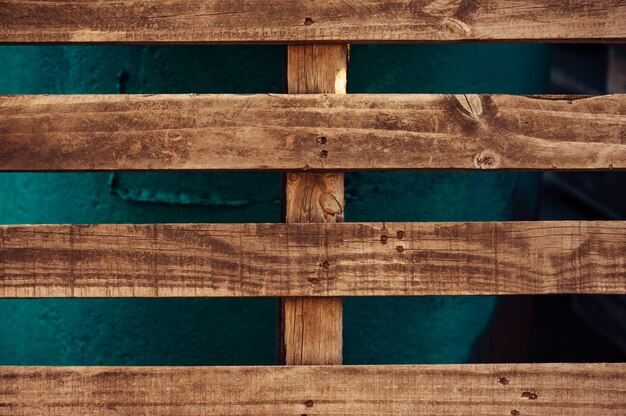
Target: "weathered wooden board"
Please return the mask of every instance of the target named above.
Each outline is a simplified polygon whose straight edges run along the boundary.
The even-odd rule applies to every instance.
[[[333,42],[337,43],[416,42],[439,43],[467,41],[476,42],[614,41],[626,38],[626,4],[620,0],[354,0],[348,2],[303,0],[243,0],[235,1],[213,0],[177,0],[147,1],[131,0],[120,2],[96,0],[65,0],[61,2],[10,0],[0,0],[0,42],[35,43],[260,43]]]
[[[109,297],[372,296],[586,293],[610,294],[626,293],[626,222],[572,222],[420,223],[258,224],[70,225],[25,225],[0,227],[0,297]]]
[[[50,416],[91,415],[161,416],[254,415],[291,416],[310,415],[417,415],[546,416],[550,415],[589,416],[622,416],[626,407],[626,364],[498,364],[492,365],[342,366],[232,367],[0,367],[0,412],[7,416],[45,415]]]
[[[325,170],[465,170],[488,169],[515,170],[626,169],[626,95],[583,96],[430,95],[244,95],[66,96],[0,96],[0,171],[80,170]]]
[[[277,356],[279,364],[296,365],[317,364],[326,365],[342,363],[343,340],[343,306],[342,299],[337,297],[287,297],[278,299],[277,318]],[[344,174],[339,172],[309,173],[290,173],[283,173],[281,211],[282,221],[288,223],[331,223],[343,221],[345,204],[344,197]],[[288,45],[287,50],[285,78],[288,93],[295,94],[327,93],[338,94],[346,94],[347,84],[348,45]],[[320,138],[318,143],[323,145],[325,140]]]

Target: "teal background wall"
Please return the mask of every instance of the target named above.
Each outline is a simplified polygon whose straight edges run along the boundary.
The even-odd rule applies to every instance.
[[[161,365],[273,364],[275,359],[275,300],[269,299],[103,299],[88,300],[54,299],[50,300],[0,300],[0,364],[29,365]],[[43,223],[204,222],[276,222],[279,217],[279,176],[275,173],[58,173],[18,174],[0,173],[0,224]],[[242,93],[281,92],[283,50],[279,46],[188,47],[125,46],[19,47],[0,46],[0,93]],[[380,46],[352,46],[349,74],[349,93],[458,93],[465,92],[538,93],[546,91],[549,47],[536,45]],[[531,218],[535,215],[538,174],[477,173],[354,173],[346,175],[347,221],[481,221]],[[494,307],[494,297],[426,297],[422,298],[351,298],[345,300],[344,345],[345,363],[454,363],[467,361],[477,336],[486,328]]]

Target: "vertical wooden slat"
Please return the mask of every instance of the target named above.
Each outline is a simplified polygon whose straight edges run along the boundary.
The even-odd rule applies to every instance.
[[[282,364],[292,365],[315,364],[342,364],[342,329],[343,311],[341,298],[284,298],[279,301],[278,326],[278,361]],[[283,221],[290,223],[315,222],[335,222],[343,220],[344,204],[344,173],[292,173],[283,174]],[[286,73],[287,89],[289,93],[331,93],[346,94],[348,50],[347,45],[289,45],[287,49],[287,64]],[[314,150],[323,158],[328,154],[325,145],[334,138],[321,136],[317,140],[318,148]],[[320,267],[326,269],[333,266],[325,259],[320,259]]]

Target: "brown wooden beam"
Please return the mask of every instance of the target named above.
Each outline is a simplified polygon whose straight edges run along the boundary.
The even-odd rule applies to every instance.
[[[313,364],[342,364],[343,328],[343,310],[341,298],[286,297],[278,300],[278,323],[277,340],[278,360],[280,364],[294,365]],[[323,173],[302,173],[288,172],[283,175],[283,221],[287,223],[327,223],[342,222],[344,215],[344,174],[335,172]],[[288,92],[294,94],[328,93],[339,94],[346,94],[348,51],[347,45],[292,45],[287,47],[286,80]],[[325,158],[327,137],[318,137],[316,140],[320,158]],[[321,270],[326,270],[329,266],[327,260],[322,260],[320,264]]]
[[[626,38],[626,6],[621,0],[526,0],[522,1],[500,0],[470,0],[460,1],[438,0],[353,0],[349,2],[302,0],[244,0],[234,1],[212,0],[164,0],[147,4],[140,1],[111,2],[99,0],[66,0],[62,2],[10,0],[1,0],[0,5],[0,43],[7,43],[225,43],[292,43],[315,42],[347,43],[410,42],[433,43],[468,42],[603,42],[620,41]]]
[[[185,170],[288,170],[292,171],[401,170],[626,170],[626,95],[586,96],[430,95],[301,95],[261,95],[51,96],[0,96],[0,171]],[[345,50],[341,56],[336,46],[294,46],[289,71],[293,91],[335,92],[345,84]],[[325,74],[312,73],[307,68],[318,65]],[[333,50],[327,59],[320,57],[325,50]],[[314,88],[322,83],[328,88]]]
[[[519,294],[626,294],[626,221],[597,222],[565,221],[559,222],[275,224],[251,224],[63,225],[16,225],[0,227],[0,297],[165,297],[392,296]],[[295,325],[303,320],[301,306],[293,306],[286,324]],[[291,339],[309,336],[288,327]],[[312,322],[322,322],[316,314]]]
[[[200,416],[270,415],[274,416],[327,415],[471,415],[494,416],[552,415],[587,416],[622,416],[626,407],[626,364],[492,364],[486,365],[352,366],[224,367],[0,367],[0,412],[7,416],[44,415],[53,416],[84,415],[169,416],[173,415]]]

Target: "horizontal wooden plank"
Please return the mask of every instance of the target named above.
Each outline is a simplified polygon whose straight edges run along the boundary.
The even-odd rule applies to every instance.
[[[171,95],[139,96],[133,95],[63,96],[0,96],[0,171],[85,170],[363,170],[511,170],[626,169],[626,95],[584,96],[430,95]]]
[[[565,222],[280,224],[171,224],[149,225],[21,225],[0,227],[0,297],[158,297],[375,296],[588,293],[607,294],[626,294],[626,222],[574,222]]]
[[[353,0],[349,2],[305,0],[243,0],[235,1],[213,0],[168,0],[147,2],[136,0],[117,2],[97,0],[67,0],[61,1],[29,0],[1,0],[0,5],[0,42],[29,43],[243,43],[273,43],[332,42],[342,43],[373,42],[413,42],[440,43],[465,41],[478,42],[614,41],[626,38],[626,4],[620,0],[414,0]]]
[[[416,415],[547,416],[551,415],[588,416],[622,416],[626,407],[626,364],[498,364],[493,365],[333,366],[245,367],[0,367],[0,408],[5,416],[44,415],[52,416],[91,415],[161,416],[252,415],[295,416],[306,415]]]

